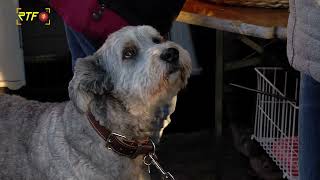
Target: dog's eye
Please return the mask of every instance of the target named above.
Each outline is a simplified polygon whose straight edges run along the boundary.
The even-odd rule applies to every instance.
[[[160,39],[162,38],[155,37],[153,38],[152,39],[153,43],[158,44],[160,44],[162,40]]]
[[[124,49],[123,52],[123,56],[122,54],[123,58],[124,59],[130,59],[136,56],[137,52],[137,49],[134,47],[128,47]]]

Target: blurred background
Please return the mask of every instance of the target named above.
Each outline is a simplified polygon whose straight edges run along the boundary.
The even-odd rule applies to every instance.
[[[175,23],[170,35],[173,40],[179,43],[190,51],[193,58],[194,69],[187,87],[179,93],[176,110],[172,116],[172,123],[166,130],[159,153],[162,160],[178,178],[186,180],[191,179],[215,179],[215,151],[213,134],[214,126],[214,114],[215,48],[215,30],[198,26]],[[63,22],[55,12],[50,13],[51,26],[45,26],[39,22],[25,23],[21,26],[15,26],[16,13],[15,8],[16,3],[12,3],[5,9],[5,3],[1,0],[0,23],[0,83],[4,83],[5,75],[10,76],[10,82],[6,82],[11,89],[0,88],[7,93],[20,95],[26,98],[41,101],[60,102],[69,100],[67,89],[69,81],[72,77],[71,58],[66,39]],[[261,166],[260,172],[251,168],[250,159],[239,152],[239,144],[233,143],[241,138],[245,141],[250,141],[249,135],[252,130],[255,112],[255,102],[256,94],[229,86],[229,82],[239,84],[252,88],[256,88],[256,76],[253,67],[258,66],[277,66],[288,67],[286,56],[286,41],[277,39],[272,41],[251,37],[255,42],[264,47],[264,53],[259,55],[259,60],[248,66],[237,68],[232,68],[232,63],[255,52],[252,48],[243,43],[237,34],[224,32],[224,59],[226,64],[230,63],[229,69],[225,70],[224,85],[224,131],[223,146],[227,149],[221,153],[224,158],[222,166],[224,179],[237,180],[264,179],[258,173],[266,173],[275,172],[275,179],[279,178],[279,171],[263,153],[257,146],[255,150],[260,153],[261,162],[257,162],[256,167]],[[39,1],[24,0],[19,2],[19,6],[26,11],[36,11],[49,6]]]

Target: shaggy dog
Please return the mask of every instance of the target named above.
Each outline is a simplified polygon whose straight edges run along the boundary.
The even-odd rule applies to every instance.
[[[103,126],[130,139],[141,140],[151,137],[154,141],[158,141],[162,130],[167,124],[164,120],[168,114],[172,113],[176,95],[180,89],[184,87],[191,72],[191,61],[188,53],[178,45],[169,41],[165,41],[155,29],[149,26],[139,26],[135,27],[126,27],[112,34],[94,55],[77,60],[74,76],[69,85],[69,91],[70,101],[63,103],[43,103],[27,100],[18,96],[0,95],[0,180],[12,179],[16,180],[20,179],[41,180],[48,179],[119,180],[141,180],[150,179],[142,154],[133,159],[120,155],[105,147],[106,142],[102,139],[90,124],[85,112],[90,111],[96,120]],[[164,107],[169,109],[169,113],[165,113]]]

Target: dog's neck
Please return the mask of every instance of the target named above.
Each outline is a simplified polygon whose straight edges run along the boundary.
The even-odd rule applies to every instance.
[[[68,153],[65,159],[69,159],[70,154],[76,161],[80,161],[82,159],[86,159],[83,161],[91,165],[85,167],[95,167],[93,168],[85,168],[86,170],[80,172],[79,176],[88,177],[92,174],[95,174],[91,177],[97,177],[102,176],[107,178],[104,179],[113,179],[126,180],[129,176],[136,180],[140,179],[149,180],[149,176],[147,172],[147,168],[143,163],[143,156],[139,156],[134,159],[119,155],[111,150],[108,150],[105,146],[106,142],[98,134],[90,124],[85,112],[84,113],[77,108],[74,103],[69,103],[66,109],[66,113],[74,114],[75,118],[74,121],[70,121],[70,119],[66,119],[65,124],[65,136],[68,141],[68,143],[72,148],[72,153]],[[100,124],[113,131],[125,135],[129,138],[133,137],[133,135],[138,135],[133,131],[122,128],[121,122],[124,123],[129,120],[129,117],[124,117],[128,115],[117,116],[119,113],[122,114],[121,106],[120,104],[113,102],[110,99],[107,104],[100,101],[96,101],[90,105],[90,109],[96,120],[100,121]],[[63,154],[59,151],[64,151],[64,149],[57,149],[58,153],[51,149],[51,152]],[[88,158],[91,162],[87,162]],[[86,175],[81,173],[86,172]],[[89,178],[81,178],[84,179],[91,179]]]
[[[94,116],[100,123],[100,124],[114,132],[136,140],[143,139],[150,137],[157,138],[154,140],[158,141],[158,140],[162,126],[160,125],[162,121],[165,117],[161,113],[160,107],[152,106],[140,106],[135,108],[134,110],[129,108],[133,106],[126,103],[118,98],[110,95],[95,98],[96,100],[89,104],[89,108]],[[134,111],[134,113],[131,112]]]

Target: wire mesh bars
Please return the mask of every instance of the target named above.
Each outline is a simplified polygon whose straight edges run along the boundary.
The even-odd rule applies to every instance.
[[[257,93],[256,108],[254,131],[252,138],[259,142],[263,148],[283,172],[283,177],[292,180],[298,180],[298,132],[297,128],[298,118],[298,94],[299,78],[293,75],[289,72],[281,68],[275,67],[269,67],[265,68],[255,68],[257,75],[257,91],[262,93]]]

